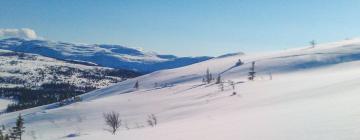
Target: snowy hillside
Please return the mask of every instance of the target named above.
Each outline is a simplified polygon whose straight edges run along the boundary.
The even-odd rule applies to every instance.
[[[32,53],[37,54],[58,59],[80,61],[89,62],[97,64],[101,66],[134,70],[145,73],[163,69],[169,69],[184,66],[203,61],[210,59],[210,57],[178,57],[171,55],[160,55],[153,52],[146,52],[135,49],[122,46],[118,45],[94,45],[76,44],[61,42],[55,42],[43,40],[28,40],[17,38],[9,38],[7,39],[0,40],[0,49],[10,50],[18,52]]]
[[[30,87],[36,87],[41,85],[45,83],[70,83],[75,84],[79,86],[93,86],[99,88],[104,87],[123,80],[127,78],[137,76],[138,74],[134,72],[125,70],[118,70],[110,68],[95,66],[84,65],[65,61],[57,60],[52,58],[44,57],[39,55],[20,53],[4,50],[0,50],[0,87],[21,87],[25,86]],[[109,74],[112,73],[118,73],[116,74]]]
[[[52,140],[56,139],[87,140],[105,139],[110,140],[124,139],[129,140],[187,140],[191,139],[222,140],[238,139],[243,140],[316,140],[322,139],[331,140],[355,140],[360,138],[360,107],[360,93],[360,38],[332,43],[318,45],[314,48],[307,47],[268,53],[240,55],[230,55],[175,69],[159,71],[124,81],[112,86],[90,92],[81,96],[84,101],[60,107],[53,104],[12,113],[0,115],[0,124],[5,124],[8,128],[13,125],[15,117],[20,113],[24,114],[26,130],[25,139],[31,139]],[[114,135],[104,130],[108,127],[104,124],[103,113],[111,111],[119,112],[122,120],[122,125],[118,133]],[[221,86],[214,81],[209,84],[201,82],[207,69],[216,77],[220,73],[224,84],[224,91],[221,91]],[[250,64],[255,61],[256,77],[254,81],[247,81]],[[156,116],[158,123],[154,128],[148,125],[148,117],[151,113]],[[235,65],[239,58],[244,61],[244,65]],[[139,81],[139,89],[134,89],[135,81]],[[233,89],[230,81],[235,82],[235,89]]]
[[[6,106],[9,102],[6,100],[0,100],[0,114],[6,107],[6,112],[9,112],[34,107],[59,101],[100,88],[105,87],[124,80],[128,78],[132,78],[141,75],[138,73],[133,71],[109,68],[90,65],[84,65],[77,62],[73,62],[58,60],[33,54],[29,54],[9,51],[5,50],[0,50],[0,99],[11,99],[17,101],[10,106]]]

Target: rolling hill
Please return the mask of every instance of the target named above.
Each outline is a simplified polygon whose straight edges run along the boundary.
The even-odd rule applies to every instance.
[[[0,123],[10,127],[14,124],[16,116],[20,113],[24,116],[26,129],[25,138],[46,140],[63,139],[88,140],[102,139],[113,140],[119,139],[134,140],[174,140],[195,139],[218,140],[230,139],[253,140],[316,140],[320,139],[333,140],[345,139],[350,140],[360,139],[359,107],[360,103],[360,86],[360,39],[354,39],[318,45],[314,48],[308,47],[274,52],[239,55],[227,55],[180,68],[159,71],[124,81],[117,84],[81,95],[83,101],[60,107],[56,104],[52,104],[7,114],[0,115]],[[103,114],[112,111],[119,112],[123,124],[115,136],[106,131],[107,127],[104,123]],[[215,80],[210,83],[202,82],[207,68],[214,77],[220,75],[225,90],[221,91],[221,84],[216,84]],[[252,81],[248,80],[248,74],[252,62],[255,62],[256,78]],[[155,115],[159,123],[154,127],[150,127],[147,121],[150,114]],[[236,65],[239,59],[243,61],[244,65]],[[139,82],[139,89],[134,88],[135,82]]]

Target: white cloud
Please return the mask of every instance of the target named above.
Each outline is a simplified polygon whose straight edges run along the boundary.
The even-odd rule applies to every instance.
[[[28,28],[14,29],[4,29],[0,28],[0,38],[4,37],[5,38],[12,37],[16,37],[30,39],[37,39],[39,38],[34,30]]]

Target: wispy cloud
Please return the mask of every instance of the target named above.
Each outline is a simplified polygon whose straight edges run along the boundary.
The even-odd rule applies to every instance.
[[[6,38],[11,37],[16,37],[30,39],[38,39],[41,37],[38,37],[35,31],[31,29],[27,28],[15,29],[8,29],[0,28],[0,38],[2,37]]]

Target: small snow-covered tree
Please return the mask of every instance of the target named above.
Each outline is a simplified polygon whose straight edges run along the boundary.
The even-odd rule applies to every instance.
[[[16,126],[11,129],[10,138],[14,139],[15,140],[17,139],[22,140],[22,136],[25,131],[24,123],[24,119],[22,118],[21,114],[19,114],[17,119],[16,122]]]
[[[248,75],[249,76],[248,79],[252,81],[255,79],[255,73],[256,75],[255,68],[255,61],[253,61],[252,63],[252,67],[251,65],[250,71]]]
[[[113,111],[114,112],[104,113],[103,116],[105,120],[106,125],[110,127],[112,129],[110,130],[113,135],[115,135],[116,132],[121,125],[121,121],[119,113],[117,113]]]
[[[215,85],[216,84],[220,84],[222,82],[221,79],[221,75],[218,75],[216,79]]]
[[[208,85],[213,79],[212,74],[211,74],[209,69],[206,70],[205,80]]]
[[[139,89],[139,81],[137,80],[134,86],[135,89]]]

